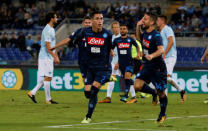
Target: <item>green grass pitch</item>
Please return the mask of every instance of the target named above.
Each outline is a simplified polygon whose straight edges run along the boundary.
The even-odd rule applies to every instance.
[[[208,95],[208,94],[187,94],[187,101],[183,104],[180,103],[180,98],[179,94],[168,94],[169,101],[167,111],[167,118],[164,124],[157,124],[153,122],[157,117],[160,109],[159,105],[155,106],[151,106],[151,97],[144,99],[138,98],[138,102],[133,104],[126,104],[119,101],[119,93],[113,93],[112,102],[111,104],[99,104],[98,103],[92,118],[91,124],[87,125],[80,124],[81,120],[84,118],[87,111],[88,101],[84,96],[84,92],[71,92],[53,91],[51,92],[52,98],[61,104],[55,105],[49,105],[45,104],[45,96],[43,91],[39,91],[36,96],[38,103],[34,105],[27,95],[27,91],[22,90],[18,91],[0,91],[0,131],[70,131],[112,131],[128,130],[161,131],[167,130],[182,131],[208,131],[208,104],[204,104],[203,101]],[[99,94],[99,100],[103,99],[107,93],[101,92]]]

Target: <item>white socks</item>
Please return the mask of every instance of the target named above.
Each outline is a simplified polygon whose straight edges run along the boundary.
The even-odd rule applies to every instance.
[[[51,100],[50,91],[50,81],[44,81],[44,88],[46,99],[46,101],[50,101]]]
[[[172,85],[174,87],[180,92],[182,91],[182,90],[171,77],[168,77],[167,79],[168,83]]]
[[[133,85],[131,85],[130,88],[130,92],[132,97],[135,97],[136,95],[135,90]]]
[[[107,93],[107,97],[111,98],[111,97],[114,87],[115,82],[111,81],[113,82],[108,82]]]
[[[38,82],[36,86],[35,85],[35,89],[34,87],[32,91],[31,89],[31,94],[33,95],[37,94],[36,93],[40,88],[41,87],[42,87],[44,83],[43,84],[44,78],[45,77],[38,77]]]

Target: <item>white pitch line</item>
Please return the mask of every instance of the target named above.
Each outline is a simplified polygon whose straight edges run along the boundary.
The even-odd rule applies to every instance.
[[[119,121],[104,122],[95,123],[83,124],[78,124],[64,125],[50,126],[44,126],[47,128],[65,128],[69,127],[67,128],[73,128],[71,127],[76,128],[72,126],[81,126],[96,125],[108,124],[117,123],[125,123],[139,121],[153,121],[156,119],[141,119],[139,120],[133,120]],[[197,118],[208,117],[208,115],[201,115],[197,116],[188,116],[174,117],[167,117],[167,119],[176,119],[191,118]]]
[[[61,127],[64,128],[71,128],[75,129],[73,128],[84,129],[98,130],[123,130],[128,131],[126,130],[131,131],[142,131],[140,130],[145,131],[177,131],[175,130],[163,130],[149,129],[138,129],[128,128],[130,129],[126,128],[100,128],[86,127]]]

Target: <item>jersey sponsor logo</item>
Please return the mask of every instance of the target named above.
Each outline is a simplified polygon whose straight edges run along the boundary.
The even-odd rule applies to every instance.
[[[143,39],[143,45],[147,48],[149,48],[149,45],[150,41]]]
[[[130,48],[130,43],[118,43],[118,48]]]
[[[94,45],[103,46],[104,44],[104,38],[98,38],[92,37],[88,37],[88,44],[90,45]]]

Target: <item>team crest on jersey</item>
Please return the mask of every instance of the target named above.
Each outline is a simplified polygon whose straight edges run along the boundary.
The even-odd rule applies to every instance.
[[[149,41],[152,37],[152,35],[149,35],[148,37]]]
[[[128,40],[126,41],[130,43],[132,41],[130,39],[126,39]]]
[[[144,39],[143,40],[143,45],[147,48],[149,48],[149,44],[151,42]]]
[[[130,48],[130,43],[118,43],[118,48]]]
[[[104,33],[103,36],[105,38],[107,38],[108,35],[106,34],[108,33]]]
[[[73,36],[75,33],[74,31],[71,35]]]
[[[104,38],[98,38],[92,37],[88,37],[88,44],[90,45],[94,45],[103,46],[104,44]]]

